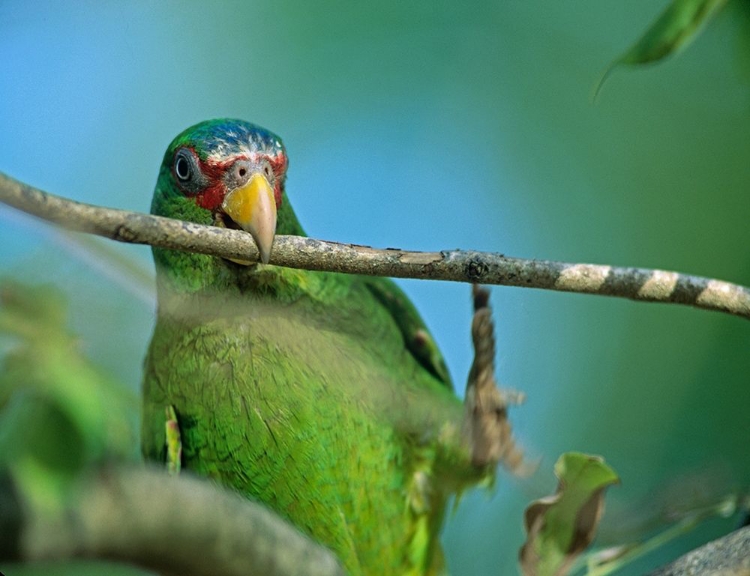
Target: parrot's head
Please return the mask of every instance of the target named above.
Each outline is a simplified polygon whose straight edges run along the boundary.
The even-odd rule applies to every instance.
[[[230,119],[218,119],[199,123],[187,129],[177,136],[169,146],[163,160],[151,208],[153,214],[224,227],[244,230],[250,233],[258,246],[262,263],[268,262],[284,196],[284,185],[288,160],[281,139],[267,130],[245,121]],[[292,229],[284,232],[295,233]]]

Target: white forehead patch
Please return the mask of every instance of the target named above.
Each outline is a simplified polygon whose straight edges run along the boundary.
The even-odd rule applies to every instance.
[[[218,161],[229,156],[242,156],[251,157],[256,155],[260,150],[256,142],[248,142],[239,144],[235,141],[231,142],[222,139],[217,141],[208,155],[209,159]]]
[[[260,155],[277,156],[283,151],[283,146],[280,140],[272,133],[258,126],[247,123],[229,122],[212,127],[206,134],[199,133],[198,140],[202,140],[204,152],[210,161],[219,162],[235,157],[256,158]]]

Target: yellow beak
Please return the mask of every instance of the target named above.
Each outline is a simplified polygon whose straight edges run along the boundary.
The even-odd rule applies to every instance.
[[[261,259],[264,264],[268,263],[276,228],[277,210],[273,190],[265,176],[261,174],[254,174],[245,185],[232,191],[225,197],[222,207],[223,211],[241,228],[251,234],[259,250]]]

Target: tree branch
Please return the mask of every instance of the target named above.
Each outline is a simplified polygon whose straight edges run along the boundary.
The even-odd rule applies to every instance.
[[[750,572],[750,527],[745,527],[691,551],[670,564],[648,574],[648,576],[690,576],[694,575],[713,576],[747,576]]]
[[[424,252],[384,249],[291,236],[276,236],[269,263],[294,268],[393,277],[442,280],[534,288],[619,297],[642,301],[673,303],[724,312],[750,319],[750,288],[714,279],[660,270],[510,258],[497,253],[459,250]],[[0,201],[21,210],[72,230],[100,235],[118,241],[207,254],[227,258],[258,261],[258,251],[249,234],[239,231],[201,225],[128,211],[104,208],[69,200],[49,194],[0,173]]]
[[[94,558],[130,562],[149,569],[177,574],[230,576],[252,574],[283,576],[302,574],[313,576],[343,576],[344,572],[333,553],[309,539],[265,508],[239,495],[209,482],[188,476],[170,477],[163,471],[145,467],[120,467],[105,468],[82,477],[70,502],[62,510],[23,497],[20,489],[11,490],[6,475],[1,493],[3,508],[0,526],[7,529],[0,547],[0,560],[62,560],[74,558]]]

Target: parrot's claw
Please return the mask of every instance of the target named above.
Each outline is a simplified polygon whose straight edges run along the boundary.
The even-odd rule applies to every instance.
[[[173,406],[170,405],[165,408],[166,416],[165,428],[166,434],[166,441],[167,455],[166,462],[169,475],[178,475],[181,469],[182,451],[182,444],[180,431],[176,413]]]
[[[474,360],[469,375],[465,400],[472,457],[472,461],[475,466],[494,465],[502,461],[506,467],[515,472],[522,472],[523,454],[514,441],[510,424],[507,415],[507,405],[523,402],[523,394],[515,391],[502,391],[498,388],[494,374],[495,341],[488,290],[476,284],[473,286],[474,308],[474,317],[472,323],[472,336],[475,352]]]

